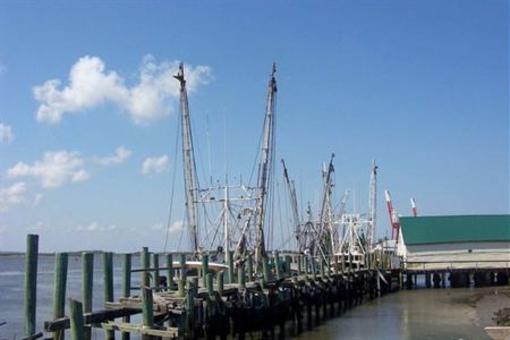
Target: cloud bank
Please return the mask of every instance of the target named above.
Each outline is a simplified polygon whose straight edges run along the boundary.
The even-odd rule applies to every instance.
[[[51,79],[46,81],[41,85],[35,86],[33,90],[35,99],[40,103],[36,116],[38,121],[53,124],[59,123],[65,114],[81,112],[106,104],[110,104],[117,107],[124,112],[137,124],[148,124],[168,115],[174,107],[179,95],[179,84],[173,77],[178,71],[178,61],[165,61],[158,63],[151,55],[145,56],[138,71],[137,82],[131,86],[127,85],[125,79],[115,71],[106,69],[104,61],[95,56],[85,56],[79,59],[70,69],[68,82],[63,88],[60,79]],[[185,66],[188,91],[192,92],[196,90],[198,86],[209,81],[211,72],[209,67],[200,65],[195,67]]]

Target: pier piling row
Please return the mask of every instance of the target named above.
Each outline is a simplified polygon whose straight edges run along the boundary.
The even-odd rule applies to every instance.
[[[94,253],[84,252],[81,257],[82,275],[81,301],[73,299],[66,300],[66,289],[68,253],[56,253],[53,304],[53,319],[44,322],[44,330],[36,330],[36,307],[38,244],[38,235],[28,235],[25,265],[25,339],[35,339],[50,336],[54,339],[63,339],[67,333],[71,339],[91,340],[91,328],[102,328],[106,339],[129,339],[131,334],[139,334],[144,339],[203,338],[212,339],[216,337],[223,339],[230,335],[243,339],[248,335],[264,338],[277,335],[282,338],[287,334],[295,334],[314,327],[331,317],[338,315],[368,299],[372,299],[400,288],[399,270],[384,267],[384,254],[374,257],[366,268],[333,256],[316,258],[293,253],[277,252],[264,259],[262,273],[254,273],[251,255],[245,261],[235,260],[232,253],[228,255],[227,264],[213,263],[205,252],[199,261],[195,261],[190,254],[162,254],[166,260],[164,266],[159,265],[160,254],[150,253],[146,246],[138,254],[121,254],[121,292],[114,292],[114,254],[108,251],[101,254],[104,288],[104,308],[94,311],[92,305],[94,290]],[[132,259],[136,255],[140,256],[140,266],[134,269]],[[133,285],[133,275],[140,275],[140,286]],[[141,315],[141,323],[133,323],[131,316]]]

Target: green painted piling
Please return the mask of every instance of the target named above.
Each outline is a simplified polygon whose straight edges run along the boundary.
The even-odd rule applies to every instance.
[[[316,280],[317,276],[316,266],[316,262],[314,257],[311,257],[310,259],[311,269],[311,273],[314,280]]]
[[[253,258],[251,254],[248,254],[247,260],[246,265],[247,263],[247,271],[248,281],[253,281],[254,279],[254,271],[253,262]]]
[[[305,274],[307,277],[310,270],[310,257],[306,255],[305,255],[304,259],[305,263]]]
[[[104,295],[104,302],[114,302],[113,281],[113,253],[109,252],[105,252],[103,255],[103,261]]]
[[[281,261],[278,250],[273,253],[274,259],[275,271],[276,279],[279,280],[282,278],[281,265]]]
[[[186,255],[184,254],[180,254],[180,277],[178,283],[178,292],[180,297],[184,297],[186,293],[185,291],[186,281]]]
[[[159,255],[158,253],[154,253],[153,255],[152,253],[153,263],[153,267],[155,268],[154,275],[154,288],[155,286],[157,290],[158,289],[160,288],[159,279],[160,275],[159,264]]]
[[[194,294],[195,296],[198,295],[199,287],[199,281],[198,277],[192,277],[190,281],[193,284],[191,285],[194,289]]]
[[[82,314],[87,313],[92,311],[93,289],[94,258],[94,254],[89,252],[83,252],[82,255],[82,297],[83,303],[79,303],[82,307]],[[91,327],[85,327],[84,332],[84,339],[89,340],[91,337]]]
[[[205,287],[207,286],[207,275],[209,271],[209,258],[207,254],[204,254],[202,257],[202,286]]]
[[[302,273],[302,257],[300,254],[297,259],[297,271],[298,275],[301,275]]]
[[[35,334],[36,320],[36,306],[37,278],[38,256],[38,242],[39,236],[34,234],[28,234],[26,240],[26,247],[27,245],[25,260],[25,270],[24,293],[25,293],[24,300],[25,326],[25,335],[29,337]]]
[[[190,338],[194,338],[194,325],[195,307],[194,300],[196,287],[194,284],[193,280],[189,282],[189,287],[187,291],[186,300],[185,328],[186,335]]]
[[[129,297],[131,294],[131,278],[132,258],[132,254],[123,254],[122,278],[121,295],[124,297]],[[126,332],[121,332],[122,340],[130,340],[130,333]],[[130,322],[130,316],[126,316],[123,318],[123,322]]]
[[[71,299],[69,300],[70,314],[70,331],[72,340],[86,340],[86,331],[84,325],[84,319],[83,310],[85,307],[81,302]]]
[[[238,280],[239,286],[241,289],[245,289],[246,287],[246,279],[245,272],[244,263],[240,263],[240,265],[238,268]]]
[[[325,265],[326,263],[324,259],[322,258],[320,258],[320,276],[324,278],[325,276]]]
[[[148,247],[143,247],[142,250],[140,258],[142,270],[143,269],[145,270],[140,273],[142,273],[141,278],[141,283],[142,287],[150,287],[150,274],[148,270],[150,266],[150,258],[149,254]]]
[[[266,284],[270,281],[271,278],[269,265],[267,256],[265,256],[262,258],[263,270],[263,283]]]
[[[285,274],[288,276],[290,276],[291,272],[291,267],[293,260],[291,256],[290,255],[286,255],[285,258]]]
[[[206,278],[206,285],[209,296],[212,297],[214,294],[213,278],[213,274],[211,273],[207,273]]]
[[[174,289],[174,278],[173,259],[173,255],[171,254],[167,254],[166,257],[166,261],[168,273],[167,272],[168,281],[167,279],[168,285],[168,289],[170,290]]]
[[[103,267],[104,289],[104,302],[114,302],[113,279],[113,253],[109,252],[105,252],[103,255]],[[112,330],[105,330],[105,339],[115,339],[115,332]]]
[[[68,258],[68,253],[57,253],[55,257],[54,287],[53,302],[53,318],[54,320],[64,316],[65,314],[65,307],[66,285],[67,280]],[[58,340],[64,339],[64,331],[60,330],[53,333],[53,339]]]
[[[339,265],[338,256],[336,255],[334,255],[334,273],[337,274],[339,273]]]
[[[219,271],[217,274],[217,280],[218,292],[221,297],[223,295],[224,287],[224,273],[223,271]]]
[[[146,327],[152,327],[154,323],[153,299],[153,296],[152,289],[145,287],[143,288],[142,289],[142,318],[143,326]]]
[[[233,283],[235,282],[234,273],[234,266],[233,261],[234,253],[233,251],[229,251],[227,256],[228,272],[228,281],[229,283]]]

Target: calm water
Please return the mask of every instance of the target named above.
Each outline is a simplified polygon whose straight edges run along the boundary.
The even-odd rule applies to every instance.
[[[353,309],[338,318],[329,321],[312,331],[304,333],[300,339],[437,339],[488,339],[482,328],[491,322],[492,313],[506,305],[510,307],[510,298],[502,294],[495,295],[496,289],[437,289],[421,289],[412,291],[404,291],[386,296]],[[17,256],[4,257],[0,258],[0,322],[8,322],[0,328],[0,339],[20,339],[23,334],[23,257]],[[52,287],[54,258],[50,256],[41,256],[39,261],[38,307],[37,312],[38,330],[42,330],[43,321],[51,318]],[[81,277],[80,257],[71,256],[69,260],[68,296],[80,299]],[[96,255],[94,278],[94,309],[102,308],[103,291],[101,258]],[[120,277],[120,257],[115,257],[114,264],[116,278]],[[115,282],[115,292],[120,292],[120,283],[118,278]],[[139,285],[139,277],[135,274],[133,285]],[[101,339],[101,332],[96,332],[94,338]],[[133,264],[138,264],[138,258],[133,258]],[[474,303],[476,295],[478,302]]]

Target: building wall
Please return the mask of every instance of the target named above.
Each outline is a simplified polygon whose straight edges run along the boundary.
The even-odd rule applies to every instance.
[[[475,268],[510,268],[510,242],[468,242],[466,243],[455,243],[441,244],[419,245],[407,246],[405,260],[407,269],[412,270],[437,270],[452,269]]]

